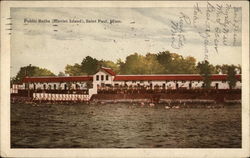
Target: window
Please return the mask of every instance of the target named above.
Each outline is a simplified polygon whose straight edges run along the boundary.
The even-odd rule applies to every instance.
[[[101,75],[101,81],[105,80],[104,79],[104,75]]]
[[[43,88],[44,89],[46,89],[46,85],[44,83]]]
[[[218,90],[219,85],[217,82],[215,85],[216,90],[217,88]]]
[[[56,84],[54,84],[54,89],[56,89]]]
[[[106,76],[106,80],[109,80],[109,76],[107,74]]]
[[[189,85],[189,89],[193,88],[192,87],[192,82],[190,82]]]
[[[164,82],[162,85],[163,89],[165,89],[166,85]]]
[[[99,81],[99,75],[96,76],[96,81]]]

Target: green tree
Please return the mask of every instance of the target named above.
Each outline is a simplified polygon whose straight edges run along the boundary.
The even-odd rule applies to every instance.
[[[157,57],[158,62],[164,67],[163,73],[172,74],[192,74],[197,73],[196,64],[196,59],[190,56],[189,56],[185,58],[182,56],[178,54],[174,53],[170,53],[169,51],[164,51],[166,52],[160,52],[156,55]]]
[[[204,87],[205,88],[207,89],[210,88],[211,84],[211,74],[213,66],[209,64],[210,63],[206,60],[202,62],[199,62],[197,66],[197,67],[201,76],[203,77]]]
[[[182,71],[184,74],[194,74],[198,73],[198,71],[196,67],[196,59],[194,57],[188,56],[181,62],[183,63],[180,63],[182,68],[183,68]]]
[[[237,80],[236,75],[236,67],[233,65],[232,65],[228,67],[227,74],[227,78],[229,85],[230,89],[234,88],[236,85]]]
[[[82,68],[80,64],[75,63],[74,65],[66,65],[65,69],[65,73],[71,76],[77,76],[84,75],[87,73],[84,73]]]
[[[66,76],[64,72],[60,72],[59,71],[58,76]]]
[[[170,52],[169,51],[165,51],[163,52],[159,52],[156,56],[156,57],[158,61],[164,68],[163,74],[164,73],[171,73],[171,70],[173,70],[174,66],[172,62],[172,56]]]
[[[163,73],[164,71],[164,67],[158,62],[157,57],[155,54],[147,53],[147,55],[145,56],[137,54],[139,53],[134,53],[134,54],[127,56],[125,62],[119,61],[120,69],[122,74],[156,74]]]
[[[82,66],[83,72],[84,72],[89,75],[92,75],[97,72],[100,67],[100,62],[96,59],[89,56],[85,57],[81,63],[81,68]]]
[[[116,62],[119,68],[119,72],[117,73],[126,74],[124,73],[125,67],[125,62],[124,62],[120,59],[118,59],[117,62]]]
[[[24,77],[29,76],[27,77],[40,76],[54,76],[56,75],[49,70],[44,68],[41,68],[36,66],[32,66],[30,63],[30,65],[22,67],[20,69],[17,74],[14,78],[13,77],[11,83],[17,83],[21,82]]]
[[[142,57],[144,56],[137,54],[139,53],[134,53],[134,54],[127,56],[125,62],[121,68],[121,73],[126,74],[145,74],[145,57]]]
[[[110,60],[104,61],[106,60],[103,60],[99,61],[99,62],[101,66],[111,68],[114,72],[119,73],[120,69],[118,64],[113,62],[114,61],[108,61]]]
[[[145,64],[146,73],[149,74],[160,74],[164,73],[164,66],[162,65],[158,62],[157,57],[155,54],[148,53],[147,55],[146,53],[145,61],[144,65]]]

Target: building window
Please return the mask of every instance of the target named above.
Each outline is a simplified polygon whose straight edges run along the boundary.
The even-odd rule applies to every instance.
[[[96,81],[99,81],[99,75],[96,76]]]
[[[44,83],[43,87],[44,91],[46,89],[46,85]]]
[[[219,88],[219,84],[217,82],[215,85],[216,90],[217,89]]]
[[[54,90],[56,90],[56,84],[54,84]]]
[[[162,85],[163,89],[165,89],[166,85],[164,82]]]
[[[202,82],[202,88],[206,87],[205,86],[204,82],[203,84]]]
[[[190,82],[189,85],[189,89],[193,88],[192,87],[192,82]]]
[[[104,75],[101,75],[101,81],[105,80],[104,79]]]
[[[107,74],[106,76],[106,80],[109,80],[109,76]]]

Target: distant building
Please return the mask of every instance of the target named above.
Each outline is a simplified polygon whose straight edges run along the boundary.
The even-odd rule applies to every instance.
[[[108,68],[102,67],[96,74],[87,76],[64,76],[42,77],[25,77],[20,85],[13,85],[11,89],[11,93],[18,93],[18,90],[31,90],[33,99],[36,100],[84,100],[86,101],[90,99],[93,94],[97,94],[99,90],[120,89],[124,89],[122,90],[131,89],[157,90],[180,89],[201,89],[204,85],[202,76],[198,74],[172,74],[168,75],[164,74],[160,75],[117,75],[112,69]],[[223,74],[215,74],[211,76],[211,88],[216,89],[229,89],[229,85],[227,79],[227,75]],[[237,80],[236,85],[233,89],[241,89],[241,75],[236,75]],[[71,95],[68,90],[72,91]],[[75,91],[77,90],[83,90],[81,91]]]
[[[112,69],[103,67],[95,74],[90,76],[72,76],[64,77],[66,76],[58,77],[27,77],[23,79],[22,84],[23,89],[30,89],[53,90],[67,90],[72,89],[79,90],[88,89],[91,87],[97,88],[97,89],[105,87],[117,87],[121,86],[126,87],[143,87],[151,89],[159,88],[162,89],[176,89],[180,88],[189,89],[198,89],[203,87],[204,85],[202,80],[202,76],[198,74],[175,74],[165,75],[167,74],[161,75],[117,75]],[[212,83],[211,81],[211,87],[215,89],[229,89],[229,85],[227,79],[227,75],[223,74],[215,74],[211,76]],[[241,75],[236,75],[238,80],[236,83],[235,89],[241,89]]]

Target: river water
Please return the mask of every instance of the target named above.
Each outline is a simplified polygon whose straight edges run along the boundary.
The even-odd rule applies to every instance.
[[[89,105],[85,104],[65,105],[58,105],[40,104],[37,106],[26,104],[11,104],[11,147],[14,148],[241,148],[241,105],[232,105],[217,109],[209,109],[205,107],[193,108],[167,109],[160,105],[153,107],[124,104],[101,104]]]

